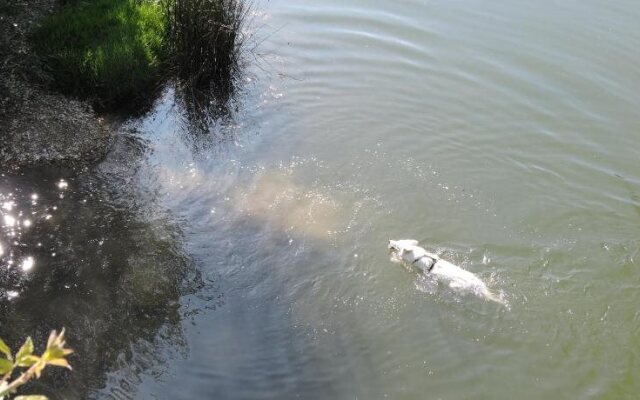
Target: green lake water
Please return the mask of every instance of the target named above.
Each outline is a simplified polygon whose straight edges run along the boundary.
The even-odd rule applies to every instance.
[[[109,157],[96,169],[82,174],[53,170],[3,177],[2,200],[16,203],[2,212],[21,221],[32,211],[34,226],[18,230],[6,221],[1,239],[6,266],[10,254],[14,266],[33,256],[36,264],[23,273],[5,273],[0,321],[14,333],[35,331],[36,336],[64,323],[74,336],[78,367],[72,374],[40,385],[53,398],[148,399],[637,399],[640,388],[640,3],[632,1],[337,1],[273,1],[255,4],[252,25],[260,43],[242,75],[240,90],[227,114],[203,133],[190,124],[169,86],[148,115],[127,122]],[[477,274],[509,303],[506,307],[456,293],[390,261],[386,246],[389,238],[414,238],[427,248]]]

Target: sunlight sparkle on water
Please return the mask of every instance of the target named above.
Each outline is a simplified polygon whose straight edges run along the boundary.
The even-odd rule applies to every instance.
[[[63,190],[68,188],[68,182],[63,179],[61,179],[57,184],[58,189],[59,189]]]
[[[12,216],[8,215],[4,215],[4,225],[7,227],[12,227],[15,225],[16,221],[16,219]]]
[[[34,266],[35,265],[35,261],[33,257],[28,257],[23,260],[21,267],[24,270],[22,271],[27,271],[31,270]]]
[[[15,298],[19,296],[19,293],[16,291],[7,291],[7,298],[10,300]]]

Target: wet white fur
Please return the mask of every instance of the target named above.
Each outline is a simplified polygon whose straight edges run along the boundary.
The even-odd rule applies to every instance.
[[[471,292],[482,298],[504,304],[504,301],[493,294],[488,288],[482,280],[472,273],[461,268],[445,260],[441,259],[435,254],[427,252],[424,248],[420,247],[418,241],[408,239],[404,240],[389,240],[389,249],[395,256],[410,265],[412,265],[419,269],[424,273],[428,273],[443,282],[448,284],[451,289]]]

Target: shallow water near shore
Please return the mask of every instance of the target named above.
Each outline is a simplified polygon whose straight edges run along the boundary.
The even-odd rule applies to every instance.
[[[640,137],[637,48],[640,44],[640,5],[633,2],[448,2],[276,1],[257,6],[255,20],[266,37],[259,48],[260,58],[243,73],[241,89],[227,113],[206,133],[190,125],[168,86],[151,113],[127,123],[108,157],[94,170],[81,172],[58,170],[32,171],[0,179],[3,223],[0,325],[12,341],[27,333],[44,338],[50,329],[66,325],[77,353],[76,369],[33,386],[55,398],[396,399],[634,399],[640,391],[640,268]],[[509,303],[508,308],[441,288],[390,261],[386,246],[388,239],[414,238],[427,248],[477,274]]]

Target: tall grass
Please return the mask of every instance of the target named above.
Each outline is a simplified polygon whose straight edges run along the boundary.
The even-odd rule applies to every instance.
[[[189,87],[206,91],[213,89],[218,95],[230,92],[233,77],[238,68],[239,55],[245,38],[241,31],[247,19],[248,8],[243,0],[166,0],[167,30],[171,58],[170,63],[174,73]]]
[[[123,102],[128,103],[145,97],[162,76],[162,62],[166,58],[165,37],[166,20],[161,7],[157,2],[146,0],[93,0],[89,1],[68,1],[62,11],[47,18],[34,35],[35,47],[54,77],[55,86],[63,92],[91,99],[102,105],[112,105]]]

